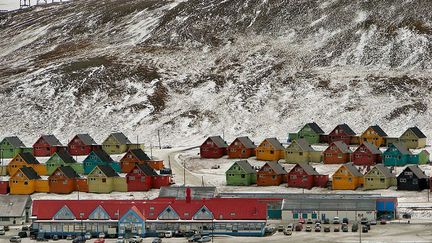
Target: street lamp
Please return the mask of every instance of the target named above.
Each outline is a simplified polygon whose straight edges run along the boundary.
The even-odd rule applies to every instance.
[[[79,215],[80,215],[81,225],[80,229],[81,227],[81,239],[85,238],[83,236],[83,219],[84,213],[81,212]]]
[[[359,242],[361,243],[362,242],[361,238],[361,234],[363,226],[361,224],[361,219],[363,216],[363,214],[358,214],[359,222],[359,226],[360,226],[358,230],[359,230]]]

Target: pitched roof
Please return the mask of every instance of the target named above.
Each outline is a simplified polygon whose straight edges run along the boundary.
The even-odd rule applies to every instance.
[[[145,164],[136,164],[136,165],[145,175],[150,176],[156,176],[158,175],[153,168],[152,169],[149,165]]]
[[[299,166],[309,175],[320,175],[310,164],[306,163],[297,163],[296,166],[293,167],[290,172],[297,166]]]
[[[18,154],[20,155],[19,156],[28,164],[40,164],[38,160],[34,157],[32,153],[26,152],[22,152]]]
[[[426,174],[416,165],[410,165],[412,166],[408,166],[404,171],[407,169],[411,170],[413,173],[414,174],[415,174],[417,178],[422,179],[428,179],[428,175],[427,177]]]
[[[64,150],[58,150],[56,153],[61,159],[64,163],[76,163],[75,159],[69,154],[70,153]]]
[[[131,149],[130,152],[140,160],[145,161],[151,160],[147,154],[141,149]]]
[[[363,174],[354,166],[352,162],[348,163],[347,163],[341,166],[345,166],[346,167],[348,171],[350,171],[353,176],[363,176]]]
[[[111,166],[105,165],[98,165],[95,167],[98,167],[101,171],[102,173],[108,177],[117,177],[119,176]]]
[[[402,154],[406,154],[410,155],[412,154],[407,147],[403,144],[399,142],[391,144],[398,149],[398,151]]]
[[[29,180],[41,179],[41,178],[37,173],[32,167],[31,167],[24,166],[19,169]]]
[[[319,125],[314,122],[310,123],[308,123],[304,126],[309,126],[315,133],[320,134],[324,134],[324,132],[319,126]]]
[[[425,134],[417,127],[415,127],[417,126],[411,127],[406,130],[410,130],[419,138],[426,138]]]
[[[397,177],[395,175],[391,173],[390,169],[385,166],[382,164],[376,164],[375,167],[376,168],[387,178]]]
[[[91,152],[94,152],[102,161],[107,162],[111,162],[115,161],[110,157],[110,155],[105,152],[105,151],[101,149],[97,149]]]
[[[279,150],[283,150],[285,149],[281,143],[280,144],[279,140],[276,139],[278,138],[274,138],[274,137],[272,138],[266,138],[265,140],[269,142],[273,147],[274,149]]]
[[[246,173],[256,173],[256,171],[250,164],[247,160],[239,160],[241,161],[237,161],[233,163],[236,164],[240,166]]]
[[[131,141],[121,132],[117,132],[115,133],[111,133],[110,136],[113,136],[115,139],[116,140],[121,144],[131,144]]]
[[[16,136],[13,136],[9,137],[5,137],[4,139],[15,148],[24,148],[25,146],[23,142]]]
[[[356,135],[356,133],[346,124],[345,123],[337,125],[336,129],[338,127],[342,129],[347,135]]]
[[[374,130],[379,136],[383,137],[387,137],[388,135],[384,132],[380,126],[376,125],[372,126],[369,127]]]
[[[344,143],[345,142],[339,141],[335,141],[337,142],[333,142],[333,143],[338,149],[344,153],[352,153],[352,152],[349,147],[349,146]],[[331,146],[330,144],[329,148]]]
[[[219,136],[212,136],[208,138],[211,139],[213,142],[214,143],[220,148],[224,148],[228,147],[227,143]]]
[[[62,166],[58,167],[58,170],[62,171],[63,174],[67,177],[71,179],[77,178],[81,178],[80,177],[72,167],[68,166]]]
[[[306,139],[298,139],[294,141],[293,142],[293,143],[297,143],[302,150],[305,151],[315,151],[311,146]]]
[[[50,146],[62,146],[61,142],[53,135],[42,135],[41,138],[47,142]]]
[[[26,208],[30,208],[31,204],[31,197],[28,195],[0,195],[0,217],[22,217]]]
[[[373,154],[382,154],[382,153],[374,144],[367,142],[363,142],[363,145]],[[358,149],[362,146],[360,146],[356,149]]]
[[[88,134],[77,134],[76,136],[86,145],[97,145],[97,144],[92,137]]]
[[[279,175],[286,174],[287,174],[287,173],[282,165],[281,166],[278,162],[274,161],[270,161],[265,163],[268,165],[269,165],[269,166],[275,173]]]
[[[256,148],[256,146],[253,142],[253,141],[249,139],[250,138],[246,136],[244,137],[237,137],[236,140],[238,140],[247,148],[252,149]]]

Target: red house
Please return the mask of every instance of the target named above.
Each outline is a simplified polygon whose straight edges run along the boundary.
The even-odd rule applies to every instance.
[[[33,146],[33,155],[37,157],[40,156],[38,157],[50,156],[59,150],[64,149],[65,151],[68,147],[63,146],[57,138],[53,135],[42,135],[36,142]]]
[[[287,175],[287,179],[288,187],[294,187],[310,189],[315,186],[320,187],[326,187],[328,180],[328,175],[322,175],[317,172],[312,166],[306,163],[298,163],[289,171]]]
[[[0,181],[0,194],[8,194],[9,192],[9,181]]]
[[[159,189],[162,187],[172,185],[170,184],[174,184],[174,182],[172,176],[173,175],[166,175],[165,174],[161,175],[153,176],[152,181],[152,188]]]
[[[355,165],[374,165],[382,162],[382,153],[376,146],[371,143],[367,142],[364,142],[352,153],[351,160]]]
[[[219,158],[226,154],[226,151],[228,146],[224,140],[219,136],[214,136],[207,138],[204,143],[200,146],[200,154],[201,158]]]
[[[327,149],[323,151],[323,160],[324,164],[340,164],[350,162],[350,156],[352,152],[349,148],[344,142],[340,141],[336,141],[336,142],[331,143]]]
[[[260,169],[257,173],[257,177],[256,184],[259,186],[277,186],[284,182],[286,179],[286,175],[287,173],[282,165],[275,161],[270,161],[272,162],[266,162]]]
[[[229,145],[227,151],[229,159],[230,158],[248,158],[254,156],[255,154],[256,145],[247,137],[238,137]]]
[[[159,175],[154,171],[155,170],[146,164],[135,164],[134,168],[128,173],[127,172],[126,178],[128,191],[147,191],[151,189],[152,185],[153,177],[157,177]]]
[[[68,150],[71,155],[87,155],[91,153],[89,152],[102,148],[100,144],[99,146],[89,134],[77,134],[68,144]]]
[[[356,134],[347,124],[343,123],[345,124],[340,124],[336,126],[328,136],[328,143],[336,142],[337,141],[341,141],[348,145],[351,144],[352,141],[355,141],[355,136]]]

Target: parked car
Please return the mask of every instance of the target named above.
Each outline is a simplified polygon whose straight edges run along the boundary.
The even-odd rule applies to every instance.
[[[318,219],[314,221],[315,224],[320,223],[321,225],[322,221]]]
[[[5,227],[4,225],[4,230],[7,231],[11,230],[10,229],[8,225],[6,225]]]
[[[165,231],[164,233],[164,237],[167,238],[172,238],[173,236],[173,232],[171,231]]]
[[[286,228],[286,229],[290,229],[293,230],[294,228],[293,224],[288,224]]]
[[[59,239],[58,235],[53,235],[52,238],[53,242],[54,241],[60,240]]]
[[[27,226],[22,226],[21,230],[24,231],[29,231],[29,227]]]
[[[387,223],[386,219],[381,219],[380,222],[381,226],[382,225],[388,224]]]
[[[72,243],[85,243],[86,242],[86,238],[82,236],[79,236],[75,238],[72,240]]]
[[[349,231],[347,223],[343,223],[341,228],[343,232],[349,232]]]
[[[361,217],[361,224],[364,225],[368,222],[368,219],[363,217],[362,219]]]
[[[330,231],[330,226],[324,226],[324,232],[330,232],[331,230]]]
[[[340,232],[340,230],[339,226],[335,226],[334,228],[334,232]]]
[[[333,220],[333,224],[340,224],[340,222],[339,217],[334,217]]]
[[[377,225],[377,221],[374,219],[373,218],[370,222],[371,225]]]
[[[73,240],[72,235],[67,235],[66,238],[66,240],[72,240],[72,238]]]
[[[362,231],[363,233],[367,233],[368,231],[368,227],[365,225],[362,226]]]
[[[312,227],[308,225],[308,227],[307,225],[305,231],[307,232],[311,232],[312,231]]]
[[[210,167],[212,168],[210,169],[220,169],[220,165],[214,165]]]
[[[156,238],[152,240],[152,243],[162,243],[162,239],[160,238]]]
[[[353,223],[353,224],[351,228],[352,233],[353,232],[357,232],[358,230],[358,224],[357,223]]]
[[[211,240],[212,239],[208,236],[203,236],[196,242],[210,242]]]
[[[325,224],[330,224],[330,219],[329,218],[325,218],[323,222]]]
[[[139,236],[136,235],[134,236],[133,237],[129,239],[129,243],[140,243],[144,240]]]
[[[296,231],[302,231],[303,227],[303,224],[299,223],[297,225],[296,223],[295,230]]]
[[[12,236],[9,241],[12,242],[21,242],[21,238],[18,236]]]
[[[283,232],[284,230],[284,226],[283,225],[279,225],[277,229],[278,232]]]
[[[95,240],[94,243],[105,243],[105,239],[103,238],[99,238]]]
[[[371,228],[371,225],[369,221],[364,225],[367,226],[368,230],[372,229]]]
[[[125,240],[123,236],[119,236],[116,241],[116,243],[125,243]]]
[[[347,218],[343,218],[342,223],[350,224],[349,223],[349,219]]]
[[[91,233],[90,232],[86,232],[84,236],[84,237],[86,240],[90,240],[92,237]]]
[[[198,234],[191,236],[188,240],[188,242],[197,242],[200,238],[201,240],[201,235],[196,235]]]
[[[313,224],[313,220],[311,219],[307,219],[307,224]]]
[[[99,238],[105,238],[105,234],[106,233],[103,232],[99,233],[98,239]]]
[[[5,230],[4,229],[0,229],[0,235],[5,235]]]
[[[284,234],[287,235],[292,235],[292,229],[285,228],[287,229],[284,230]]]
[[[159,232],[157,233],[158,237],[159,238],[164,238],[165,236],[165,232]]]
[[[315,226],[315,232],[321,232],[321,227],[319,226]]]
[[[27,232],[23,231],[20,231],[18,234],[18,235],[20,238],[24,238],[28,237]]]
[[[411,214],[407,213],[404,213],[402,216],[402,218],[407,219],[411,219]]]

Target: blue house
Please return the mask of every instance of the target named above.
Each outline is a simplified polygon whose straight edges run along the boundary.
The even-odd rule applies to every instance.
[[[121,168],[120,163],[116,162],[103,150],[97,150],[93,151],[85,158],[83,162],[84,174],[88,174],[98,165],[106,165],[112,167],[115,171],[119,173],[121,172]]]
[[[130,236],[138,235],[142,237],[145,237],[145,218],[144,216],[139,210],[136,206],[132,206],[119,220],[118,223],[119,235],[124,236],[127,238],[132,237]]]
[[[418,155],[415,155],[410,152],[402,143],[394,143],[390,145],[389,145],[388,149],[383,153],[383,162],[385,166],[404,166],[407,164],[418,164],[419,159]]]

